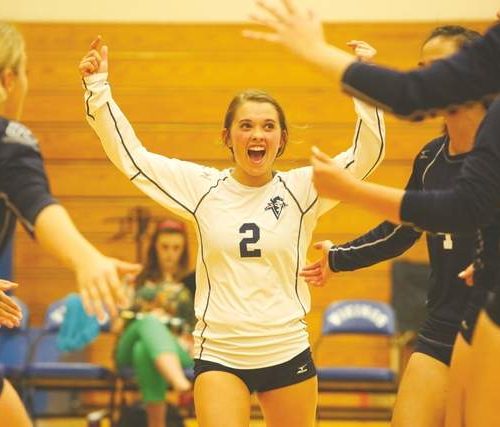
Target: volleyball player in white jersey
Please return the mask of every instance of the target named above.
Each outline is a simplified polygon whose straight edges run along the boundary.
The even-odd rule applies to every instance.
[[[305,262],[306,252],[318,217],[334,206],[335,202],[319,199],[311,181],[312,171],[310,166],[279,173],[273,170],[274,160],[285,151],[288,135],[285,116],[279,104],[270,96],[260,91],[247,91],[235,97],[229,106],[224,122],[223,141],[232,153],[235,163],[232,169],[221,170],[149,153],[136,136],[132,127],[113,99],[107,79],[108,62],[107,46],[99,47],[99,37],[79,65],[85,87],[85,101],[88,122],[98,135],[107,154],[115,165],[138,187],[161,205],[195,223],[199,245],[196,272],[195,310],[198,321],[195,330],[195,402],[199,425],[203,427],[231,427],[248,426],[250,415],[250,394],[256,392],[268,427],[306,427],[314,425],[317,396],[317,379],[310,353],[305,316],[310,308],[310,296],[307,285],[297,274]],[[384,155],[384,122],[379,111],[355,100],[358,117],[353,145],[335,158],[337,163],[363,179],[377,167]]]

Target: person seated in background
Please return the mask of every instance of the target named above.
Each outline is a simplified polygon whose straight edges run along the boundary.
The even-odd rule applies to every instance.
[[[165,394],[169,386],[185,395],[192,389],[191,383],[185,376],[184,369],[193,366],[192,351],[192,331],[196,322],[192,294],[182,281],[188,271],[189,261],[188,242],[186,228],[182,222],[171,220],[165,220],[158,225],[151,239],[144,268],[135,279],[128,281],[133,285],[130,309],[122,311],[120,318],[114,323],[113,330],[120,333],[115,356],[118,368],[133,367],[142,398],[145,403],[149,427],[164,427],[166,414]]]

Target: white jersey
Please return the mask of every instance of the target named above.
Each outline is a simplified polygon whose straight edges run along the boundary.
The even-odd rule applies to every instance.
[[[318,217],[337,203],[333,201],[319,198],[312,183],[312,167],[306,167],[276,173],[271,181],[260,187],[248,187],[237,182],[231,175],[230,170],[220,170],[162,156],[148,152],[136,136],[130,124],[112,98],[106,73],[87,77],[85,98],[88,121],[98,135],[109,158],[136,186],[166,208],[195,223],[198,234],[198,253],[196,271],[195,313],[198,320],[194,333],[195,341],[195,358],[216,362],[230,367],[244,369],[272,366],[291,359],[309,346],[305,317],[310,309],[310,295],[306,282],[297,275],[306,260],[306,254]],[[356,111],[359,117],[352,147],[334,158],[358,177],[364,178],[380,163],[384,154],[384,126],[382,113],[355,100]]]

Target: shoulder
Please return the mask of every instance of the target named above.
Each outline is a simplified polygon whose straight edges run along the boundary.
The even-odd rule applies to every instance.
[[[29,128],[22,124],[18,122],[14,121],[10,121],[0,117],[0,139],[2,144],[10,144],[34,150],[39,151],[38,141],[34,136]]]
[[[446,135],[442,135],[432,140],[423,147],[421,149],[417,155],[415,160],[425,162],[432,161],[435,157],[443,148],[446,142]]]

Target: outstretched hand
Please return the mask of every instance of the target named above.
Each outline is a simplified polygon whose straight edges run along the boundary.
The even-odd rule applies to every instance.
[[[338,166],[335,161],[316,147],[312,147],[311,163],[313,168],[313,183],[318,193],[321,197],[339,200],[345,200],[355,190],[358,180],[345,169]]]
[[[377,53],[376,49],[365,41],[357,40],[352,40],[347,42],[347,46],[351,47],[354,53],[359,60],[363,62],[370,62],[374,58]]]
[[[317,261],[304,267],[299,274],[300,276],[304,278],[307,284],[320,287],[324,286],[326,282],[332,274],[332,272],[329,267],[329,253],[330,249],[333,245],[332,241],[327,240],[323,241],[317,242],[313,245],[314,248],[322,251],[322,257]]]
[[[5,292],[13,289],[17,287],[18,285],[12,282],[0,279],[0,326],[4,326],[10,328],[18,327],[22,318],[22,313],[21,309],[12,298],[8,296]]]
[[[139,273],[142,268],[142,265],[130,263],[113,258],[107,257],[99,253],[94,257],[84,260],[77,266],[76,271],[77,279],[84,306],[87,313],[96,315],[100,319],[105,319],[106,307],[108,313],[114,318],[118,313],[118,309],[127,307],[129,303],[121,277],[129,275],[135,275]]]
[[[101,45],[102,41],[102,37],[99,34],[92,42],[87,53],[82,59],[79,65],[79,70],[82,77],[87,77],[93,74],[102,73],[108,72],[108,45]]]

